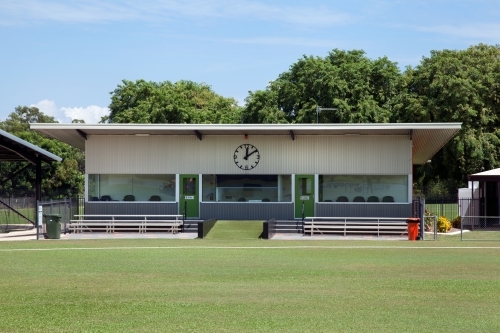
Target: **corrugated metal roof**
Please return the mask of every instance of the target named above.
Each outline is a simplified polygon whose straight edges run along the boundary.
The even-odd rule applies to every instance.
[[[496,168],[498,169],[494,169],[474,174],[470,175],[468,175],[468,179],[471,181],[500,181],[500,168]]]
[[[303,135],[407,135],[413,139],[413,164],[423,164],[445,145],[461,128],[461,123],[412,123],[348,124],[57,124],[37,124],[31,124],[31,128],[52,137],[84,150],[86,135],[195,135],[201,138],[207,135],[287,135],[293,137]]]
[[[49,152],[0,129],[0,161],[28,161],[34,164],[37,157],[40,157],[42,161],[49,162],[55,161],[60,162],[61,158]]]

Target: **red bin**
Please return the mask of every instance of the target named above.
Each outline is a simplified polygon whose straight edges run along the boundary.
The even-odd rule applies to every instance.
[[[408,240],[413,241],[417,239],[419,232],[418,233],[419,230],[420,218],[408,218],[406,222],[407,222],[408,230]]]

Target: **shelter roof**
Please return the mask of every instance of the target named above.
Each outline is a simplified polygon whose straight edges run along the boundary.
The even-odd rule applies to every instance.
[[[47,151],[2,130],[0,130],[0,161],[27,161],[36,164],[36,161],[39,157],[42,161],[51,162],[55,161],[60,162],[61,158]]]
[[[500,181],[500,168],[496,168],[498,169],[494,169],[474,174],[470,175],[468,175],[468,179],[471,181]]]
[[[84,124],[37,123],[31,124],[31,128],[51,137],[59,140],[81,149],[85,150],[85,141],[88,135],[135,135],[139,136],[158,135],[196,135],[200,140],[207,135],[284,135],[290,136],[292,140],[302,135],[406,135],[413,140],[413,164],[423,164],[442,148],[461,128],[461,123],[381,123],[359,124]]]

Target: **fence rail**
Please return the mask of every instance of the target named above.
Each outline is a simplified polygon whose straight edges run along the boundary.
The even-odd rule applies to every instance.
[[[51,214],[56,214],[61,215],[61,232],[65,233],[69,231],[69,226],[74,216],[77,215],[83,214],[84,204],[83,206],[84,201],[82,197],[75,198],[70,198],[54,200],[44,201],[40,201],[37,206],[42,206],[42,215]]]
[[[461,240],[485,240],[489,241],[496,240],[494,241],[500,240],[500,216],[461,216]]]

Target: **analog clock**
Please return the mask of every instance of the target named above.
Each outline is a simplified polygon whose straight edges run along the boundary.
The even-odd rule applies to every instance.
[[[245,170],[250,170],[256,167],[260,160],[260,154],[257,148],[250,144],[242,144],[235,149],[234,156],[234,162],[240,169]]]

